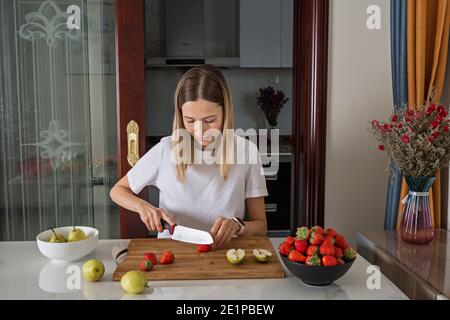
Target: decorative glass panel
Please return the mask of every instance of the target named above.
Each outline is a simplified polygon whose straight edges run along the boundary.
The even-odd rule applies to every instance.
[[[73,225],[87,225],[99,228],[101,238],[113,238],[119,236],[118,210],[110,201],[109,190],[117,178],[117,151],[114,37],[114,0],[0,0],[0,170],[0,240],[33,240],[40,231],[53,227]]]

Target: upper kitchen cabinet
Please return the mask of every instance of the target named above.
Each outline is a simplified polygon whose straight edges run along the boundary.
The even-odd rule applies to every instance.
[[[292,68],[293,19],[293,0],[240,0],[240,66],[243,68]]]
[[[203,64],[207,63],[227,67],[239,67],[239,0],[146,0],[146,64],[151,67],[177,66]]]

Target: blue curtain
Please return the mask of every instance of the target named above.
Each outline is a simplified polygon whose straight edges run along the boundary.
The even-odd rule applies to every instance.
[[[408,97],[407,62],[407,0],[391,0],[390,5],[391,9],[390,16],[391,48],[392,79],[394,106],[395,110],[398,111],[406,106]],[[385,230],[395,230],[396,228],[398,211],[402,180],[402,175],[399,169],[395,163],[391,163],[391,173],[388,182],[387,197],[385,215]]]

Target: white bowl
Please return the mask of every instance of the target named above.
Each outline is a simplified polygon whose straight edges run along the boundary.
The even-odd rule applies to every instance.
[[[82,226],[75,226],[81,230],[87,235],[87,239],[75,242],[57,243],[50,243],[48,241],[52,234],[52,230],[48,230],[40,233],[36,237],[38,248],[43,255],[55,261],[64,262],[69,262],[78,261],[93,251],[97,247],[99,231],[94,228]],[[74,228],[71,226],[69,227],[64,227],[54,228],[56,233],[63,235],[67,238],[69,232]]]

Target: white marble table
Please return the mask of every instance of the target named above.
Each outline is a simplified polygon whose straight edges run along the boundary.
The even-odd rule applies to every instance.
[[[315,300],[326,299],[408,299],[389,279],[381,275],[381,289],[368,289],[366,283],[369,276],[367,272],[368,262],[359,255],[349,271],[332,285],[325,287],[312,287],[304,284],[286,270],[286,279],[268,279],[171,281],[153,281],[143,295],[128,295],[122,289],[119,282],[112,281],[112,275],[115,269],[115,262],[111,253],[127,246],[129,240],[100,240],[97,249],[82,261],[69,264],[56,264],[41,255],[35,242],[0,242],[0,299],[136,299],[174,299],[178,300],[189,299],[231,299],[272,300],[309,299]],[[97,283],[91,283],[81,280],[79,290],[75,281],[70,283],[76,288],[70,289],[67,285],[68,278],[77,273],[67,274],[68,266],[75,265],[69,271],[73,272],[89,258],[99,258],[105,263],[106,271],[102,281]],[[275,248],[283,239],[273,238],[272,242]]]

